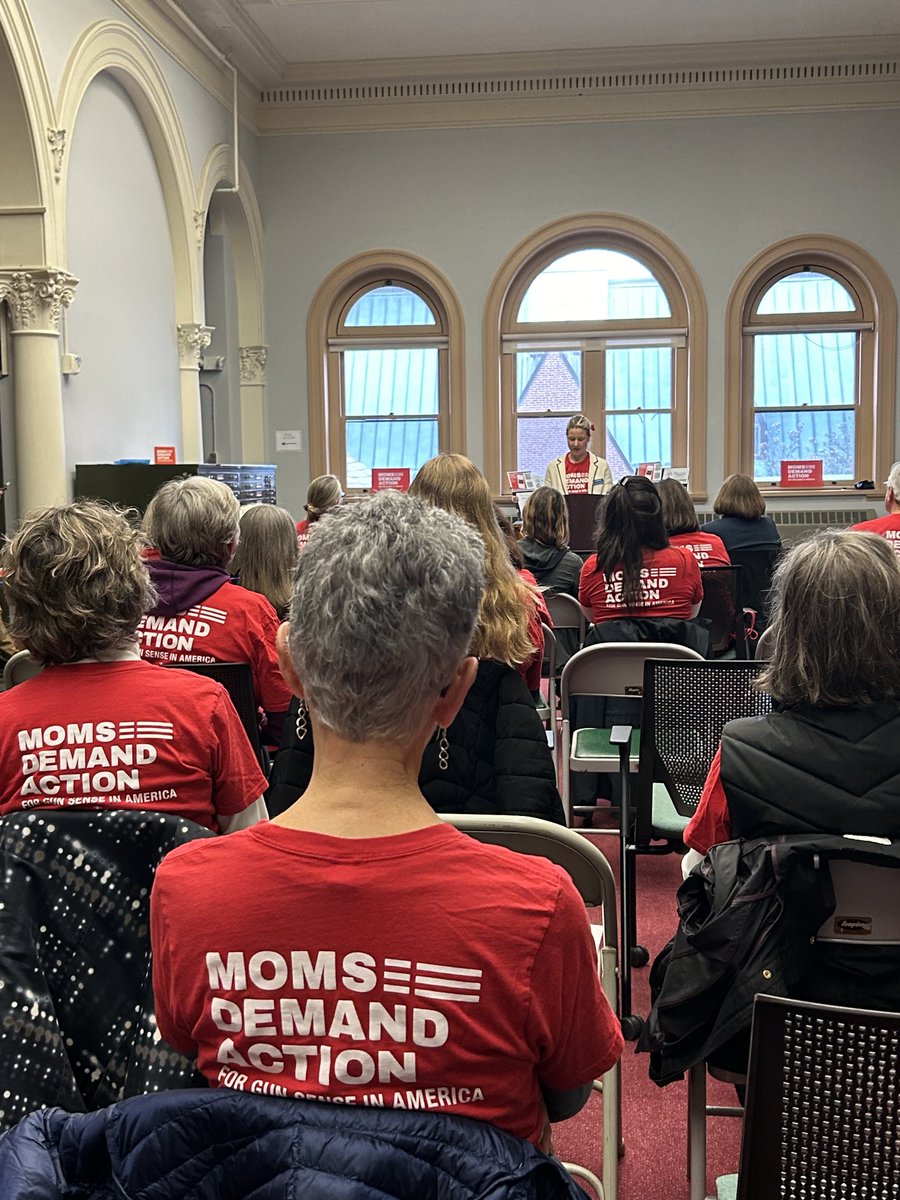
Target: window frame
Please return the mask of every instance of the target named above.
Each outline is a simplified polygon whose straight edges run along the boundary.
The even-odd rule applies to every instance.
[[[464,328],[461,306],[449,284],[437,270],[423,260],[400,251],[377,251],[358,256],[337,267],[320,286],[312,303],[307,323],[309,452],[311,477],[329,473],[339,477],[347,494],[365,494],[367,490],[346,487],[346,420],[359,420],[345,415],[343,391],[345,350],[433,347],[438,350],[438,450],[465,451]],[[355,303],[369,291],[391,283],[415,292],[428,306],[437,321],[435,325],[346,326],[345,320]],[[420,418],[407,415],[373,416],[371,420],[407,420]],[[431,414],[420,419],[435,420]]]
[[[485,472],[495,491],[506,491],[506,472],[517,467],[516,349],[524,350],[529,339],[537,346],[556,338],[584,342],[582,362],[582,396],[597,396],[597,403],[587,405],[587,414],[597,425],[595,452],[603,454],[606,349],[634,347],[650,344],[662,335],[673,338],[672,415],[672,464],[689,466],[691,494],[705,499],[706,477],[705,423],[706,401],[706,305],[699,279],[686,258],[666,236],[644,223],[616,214],[585,214],[546,225],[517,246],[504,262],[490,289],[484,317]],[[588,248],[609,249],[636,259],[650,271],[668,298],[670,317],[539,323],[518,322],[517,315],[527,288],[545,268],[565,254]]]
[[[873,479],[877,493],[893,461],[893,416],[896,399],[896,300],[888,277],[879,264],[860,247],[841,239],[824,235],[807,235],[782,241],[761,252],[743,271],[732,291],[727,310],[725,442],[725,471],[753,475],[755,458],[754,349],[756,336],[769,332],[855,332],[857,336],[854,471],[851,481],[824,482],[820,487],[784,489],[778,482],[758,484],[764,496],[859,494],[852,484],[859,479]],[[755,310],[763,295],[773,284],[804,269],[833,277],[856,300],[856,311],[758,315]]]

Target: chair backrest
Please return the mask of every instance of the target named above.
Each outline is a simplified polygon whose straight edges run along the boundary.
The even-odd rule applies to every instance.
[[[583,642],[588,620],[586,612],[577,599],[565,593],[549,594],[545,593],[545,600],[553,621],[554,629],[574,629],[578,631],[579,646]]]
[[[720,657],[733,648],[737,658],[747,658],[741,583],[741,569],[739,565],[732,564],[728,566],[701,567],[701,578],[703,585],[703,599],[698,617],[709,621],[710,639],[709,658]]]
[[[648,658],[703,662],[702,656],[695,651],[677,644],[648,642],[606,642],[584,648],[566,662],[561,678],[561,704],[563,720],[569,720],[571,697],[579,696],[619,697],[639,700],[643,694],[644,664]]]
[[[754,1006],[747,1096],[737,1200],[827,1200],[831,1197],[870,1197],[880,1200],[897,1195],[900,1176],[900,1070],[900,1014],[837,1007],[757,995]]]
[[[774,641],[774,627],[770,626],[762,632],[756,642],[753,658],[760,662],[767,662],[771,660]]]
[[[556,675],[557,653],[557,640],[554,630],[542,622],[544,637],[544,650],[542,664],[542,677],[555,681]]]
[[[42,664],[33,659],[28,650],[21,650],[12,655],[5,664],[3,670],[3,683],[6,690],[39,674],[44,669]]]
[[[475,814],[442,814],[443,819],[482,842],[502,846],[518,853],[544,857],[561,867],[568,873],[586,906],[603,908],[604,944],[614,949],[617,945],[616,894],[614,878],[609,863],[598,848],[576,831],[537,818],[516,816],[498,816]]]
[[[857,860],[832,857],[827,860],[836,903],[834,912],[823,924],[816,937],[817,942],[838,943],[852,947],[877,945],[900,947],[900,869]],[[866,839],[861,837],[858,844],[864,847]]]
[[[760,547],[751,549],[736,549],[729,552],[732,563],[742,567],[741,583],[743,605],[757,612],[756,627],[760,632],[766,627],[768,620],[768,597],[773,571],[784,551],[783,547]]]
[[[217,681],[225,687],[244,728],[253,750],[265,774],[270,769],[269,756],[262,745],[259,728],[258,708],[254,693],[252,671],[248,663],[183,663],[174,664],[179,669],[189,670]]]
[[[757,691],[753,685],[761,669],[759,663],[743,661],[707,662],[656,661],[649,655],[642,675],[644,703],[636,817],[638,839],[648,837],[652,821],[652,790],[655,782],[664,783],[676,809],[682,816],[691,817],[695,811],[725,724],[734,719],[766,714],[772,707],[772,697]]]

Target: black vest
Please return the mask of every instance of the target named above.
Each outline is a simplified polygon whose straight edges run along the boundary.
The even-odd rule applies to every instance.
[[[730,722],[722,733],[721,779],[728,802],[733,838],[748,838],[807,833],[855,833],[900,839],[900,702],[890,700],[868,708],[818,710],[806,706]]]

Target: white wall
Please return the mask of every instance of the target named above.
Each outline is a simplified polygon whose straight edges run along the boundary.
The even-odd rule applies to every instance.
[[[764,247],[788,236],[821,231],[856,241],[881,261],[900,294],[900,240],[897,236],[896,196],[900,193],[900,111],[636,121],[604,124],[274,137],[260,141],[260,195],[266,236],[267,328],[271,351],[267,375],[270,441],[276,428],[307,427],[305,322],[311,298],[327,273],[348,257],[375,248],[399,248],[427,258],[447,276],[461,298],[466,324],[469,453],[477,462],[482,458],[481,320],[489,285],[506,254],[524,237],[548,221],[583,211],[621,212],[640,219],[665,232],[693,262],[705,290],[710,315],[708,481],[712,492],[721,480],[724,361],[724,311],[731,288],[748,261]],[[308,473],[308,460],[297,455],[281,455],[280,502],[299,512]]]
[[[137,113],[125,91],[107,75],[99,75],[85,93],[72,139],[68,203],[69,270],[81,280],[66,319],[69,350],[83,356],[82,372],[63,381],[67,469],[78,463],[107,462],[124,457],[151,458],[156,444],[181,446],[181,421],[172,252],[163,195],[150,145]]]

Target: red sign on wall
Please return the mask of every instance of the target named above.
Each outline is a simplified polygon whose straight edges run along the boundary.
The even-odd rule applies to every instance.
[[[410,485],[410,468],[372,468],[371,490],[375,492],[385,490],[397,490],[405,493]]]
[[[803,487],[818,486],[823,483],[823,465],[822,460],[781,460],[781,477],[780,482],[783,487]]]
[[[154,464],[172,465],[176,463],[176,448],[173,446],[154,446]]]

